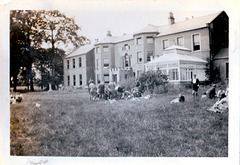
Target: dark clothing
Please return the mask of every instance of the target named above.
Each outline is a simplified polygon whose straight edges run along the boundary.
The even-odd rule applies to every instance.
[[[208,98],[212,99],[213,98],[214,98],[216,94],[215,87],[211,87],[206,93]]]
[[[199,79],[197,78],[195,79],[193,79],[192,82],[192,86],[194,91],[197,92],[198,92],[199,84]]]

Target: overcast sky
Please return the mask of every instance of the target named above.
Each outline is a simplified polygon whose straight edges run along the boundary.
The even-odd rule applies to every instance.
[[[82,27],[82,34],[94,42],[94,39],[99,38],[99,39],[103,38],[109,29],[115,37],[126,33],[130,33],[135,32],[143,28],[148,24],[159,25],[165,25],[168,21],[168,13],[172,11],[175,18],[175,22],[182,21],[187,17],[191,18],[192,16],[197,17],[214,13],[222,10],[226,11],[230,19],[230,54],[237,54],[236,56],[231,55],[233,63],[237,61],[236,65],[230,65],[230,70],[238,70],[239,62],[239,55],[236,50],[239,48],[239,0],[143,0],[139,1],[133,0],[120,0],[112,1],[100,0],[96,1],[90,0],[86,1],[86,0],[79,1],[73,0],[17,0],[13,1],[9,0],[0,0],[0,4],[4,1],[12,1],[8,4],[0,7],[0,34],[1,38],[0,43],[0,63],[1,61],[0,70],[0,90],[1,96],[5,96],[3,100],[7,100],[8,95],[2,95],[3,91],[6,94],[9,90],[9,85],[8,81],[9,71],[9,21],[9,11],[19,9],[38,10],[42,9],[49,10],[59,10],[70,17],[74,16],[77,24]],[[209,159],[198,159],[197,161],[193,159],[183,160],[185,159],[171,159],[153,158],[149,160],[145,158],[141,159],[131,158],[125,159],[107,158],[100,158],[96,159],[90,158],[68,158],[46,157],[42,158],[38,157],[9,157],[9,127],[9,104],[5,104],[4,109],[0,108],[4,113],[8,112],[4,121],[0,123],[0,137],[4,134],[4,144],[0,151],[0,158],[3,154],[6,159],[0,159],[5,161],[5,164],[10,164],[27,165],[32,159],[35,163],[39,160],[48,160],[47,165],[52,165],[59,164],[63,165],[74,164],[102,164],[107,165],[114,164],[136,164],[140,165],[147,164],[159,164],[160,161],[163,165],[174,164],[184,165],[193,164],[208,164]],[[215,159],[210,161],[211,163],[220,165],[223,164],[232,164],[234,163],[229,163],[232,158],[238,159],[239,154],[236,150],[231,150],[229,158],[223,159]],[[229,136],[229,141],[239,141],[238,136]],[[238,125],[236,120],[230,120],[230,127],[234,124],[234,128]],[[230,75],[232,82],[239,82],[237,76],[232,77]],[[233,149],[234,143],[229,143],[230,149]],[[240,100],[233,100],[233,102],[237,102]],[[235,93],[233,90],[231,94]],[[0,140],[0,147],[2,143]]]

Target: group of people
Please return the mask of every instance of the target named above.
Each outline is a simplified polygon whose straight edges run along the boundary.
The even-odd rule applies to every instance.
[[[110,82],[105,88],[105,84],[103,82],[98,85],[95,85],[93,79],[91,78],[88,83],[88,89],[90,97],[90,100],[97,100],[102,99],[106,100],[111,99],[109,100],[116,99],[128,99],[134,97],[141,97],[141,93],[139,91],[139,85],[137,82],[135,87],[130,91],[125,90],[124,86],[123,86],[119,84],[115,85],[117,84],[114,82]]]

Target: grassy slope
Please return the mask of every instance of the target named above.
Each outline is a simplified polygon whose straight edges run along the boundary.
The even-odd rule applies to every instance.
[[[174,95],[158,95],[149,100],[133,101],[120,100],[112,104],[107,101],[90,101],[86,92],[76,91],[54,91],[50,93],[44,92],[24,94],[25,99],[22,103],[11,105],[11,155],[74,156],[143,156],[186,157],[198,156],[205,157],[222,157],[228,155],[228,113],[218,114],[211,112],[205,110],[212,105],[214,101],[208,100],[193,100],[189,91],[186,95],[186,102],[182,104],[170,105],[169,101],[173,99]],[[35,106],[36,103],[41,103],[40,107]]]

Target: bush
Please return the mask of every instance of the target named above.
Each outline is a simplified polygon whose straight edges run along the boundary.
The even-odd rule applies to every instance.
[[[135,87],[136,83],[135,82],[135,78],[131,77],[133,78],[124,79],[118,82],[118,84],[119,84],[123,86],[124,86],[125,90],[129,91],[133,88]]]
[[[145,72],[140,76],[138,81],[140,82],[142,91],[143,92],[151,93],[151,94],[155,91],[161,92],[165,92],[166,94],[166,86],[168,83],[168,79],[167,75],[163,75],[160,71],[148,71],[146,72]]]

